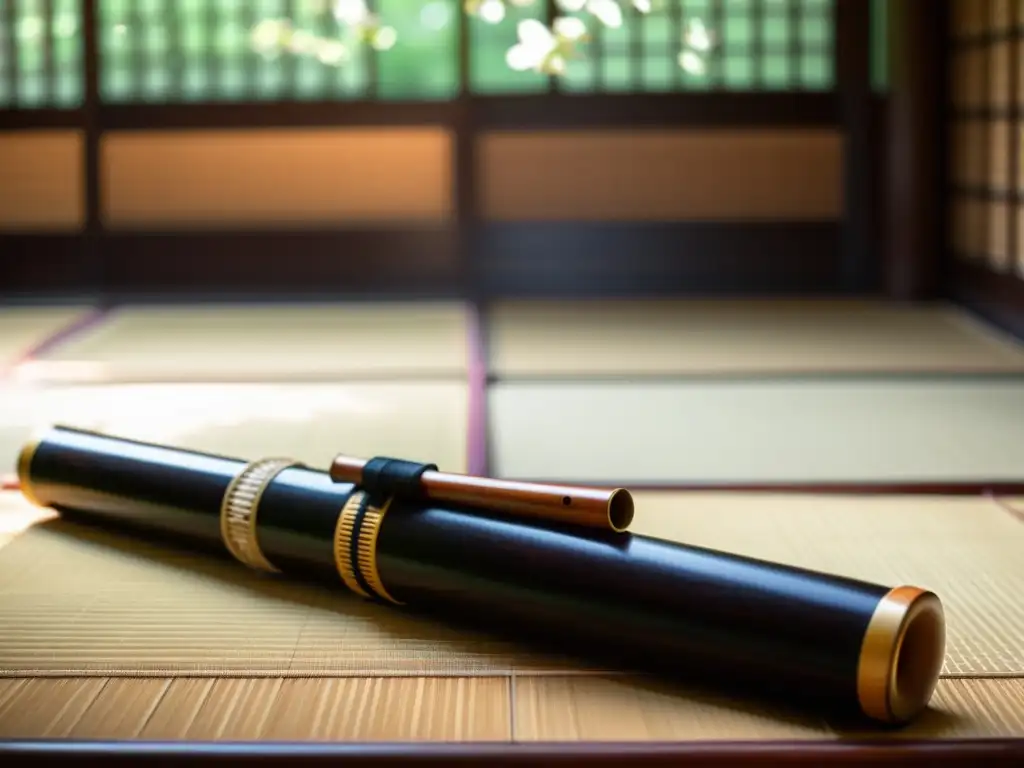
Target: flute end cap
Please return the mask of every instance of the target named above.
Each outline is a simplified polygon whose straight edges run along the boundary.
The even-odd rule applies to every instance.
[[[933,694],[943,667],[946,635],[944,611],[940,600],[934,593],[914,587],[905,586],[893,589],[881,599],[870,621],[863,640],[858,669],[858,697],[863,711],[873,719],[893,725],[903,725],[913,720],[926,709]]]
[[[608,522],[614,532],[625,532],[633,521],[635,510],[634,500],[628,490],[619,488],[613,491],[608,503]]]
[[[45,503],[36,494],[33,485],[31,475],[31,466],[38,447],[45,437],[54,428],[53,424],[48,426],[35,429],[23,445],[19,452],[16,464],[16,473],[20,492],[30,503],[38,507],[46,507]]]

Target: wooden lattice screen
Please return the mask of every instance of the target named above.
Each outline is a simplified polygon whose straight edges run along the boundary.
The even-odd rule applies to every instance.
[[[956,0],[951,17],[951,118],[952,244],[956,259],[1024,280],[1024,226],[1024,208],[1021,197],[1024,181],[1021,157],[1022,130],[1021,108],[1024,103],[1024,77],[1020,76],[1024,3],[1019,0]]]

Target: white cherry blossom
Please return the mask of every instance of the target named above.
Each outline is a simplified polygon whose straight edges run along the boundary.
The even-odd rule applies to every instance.
[[[562,11],[569,13],[574,13],[585,11],[591,14],[607,26],[613,28],[621,27],[624,19],[622,6],[618,0],[556,0],[557,4]],[[641,13],[650,13],[652,6],[651,0],[632,0],[632,6]]]
[[[537,0],[466,0],[464,6],[465,10],[469,15],[476,16],[487,23],[494,24],[500,23],[506,17],[506,6],[521,7],[528,7],[534,4]]]
[[[252,30],[251,37],[253,48],[259,53],[266,56],[271,56],[277,53],[285,43],[291,32],[291,24],[285,19],[267,19],[258,23]]]
[[[706,71],[705,63],[703,58],[693,51],[685,50],[680,52],[678,60],[680,67],[691,74],[700,75]]]
[[[508,51],[506,61],[511,68],[520,71],[531,70],[548,74],[561,74],[565,72],[567,60],[575,51],[575,44],[584,38],[586,31],[585,25],[580,19],[572,17],[560,17],[554,20],[551,30],[538,20],[523,20],[518,26],[519,43]]]
[[[340,28],[336,36],[321,36],[310,31],[295,29],[290,19],[267,19],[254,26],[250,33],[252,48],[267,57],[283,52],[314,57],[326,65],[340,65],[351,60],[351,46],[363,43],[381,51],[391,49],[397,42],[396,29],[385,25],[366,0],[303,0],[303,8],[332,13]],[[507,65],[518,71],[534,71],[552,75],[564,75],[569,60],[577,55],[577,44],[587,38],[585,21],[577,14],[588,14],[604,25],[613,28],[623,26],[625,12],[650,13],[654,5],[653,0],[554,0],[561,14],[549,26],[536,19],[527,19],[517,25],[518,42],[506,54]],[[711,34],[700,19],[692,19],[684,27],[678,61],[680,68],[695,74],[704,74],[707,54],[715,45]],[[537,5],[539,0],[461,0],[465,12],[494,25],[507,19],[510,7],[523,8]]]
[[[712,42],[710,34],[700,19],[694,19],[688,22],[684,31],[683,38],[685,45],[696,51],[706,52],[711,49]]]
[[[372,16],[366,3],[365,0],[335,0],[333,11],[336,19],[340,22],[350,26],[358,26],[366,23],[371,20]]]
[[[329,65],[336,66],[349,61],[349,52],[345,45],[339,41],[335,40],[324,40],[319,41],[316,51],[317,58],[323,63]]]
[[[371,12],[365,0],[335,0],[333,12],[336,19],[354,32],[357,38],[369,43],[373,47],[378,50],[387,50],[393,47],[397,39],[397,31],[392,27],[383,25],[379,17]]]

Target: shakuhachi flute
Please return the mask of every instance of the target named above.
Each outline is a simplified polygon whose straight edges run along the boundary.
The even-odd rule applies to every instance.
[[[482,482],[457,502],[444,500],[452,488],[434,486],[429,499],[423,489],[435,476],[435,466],[380,457],[359,465],[359,482],[334,480],[329,473],[287,458],[238,459],[131,440],[58,426],[23,447],[17,470],[25,497],[66,516],[152,538],[167,534],[225,552],[252,569],[326,581],[388,606],[520,632],[589,658],[629,658],[629,669],[700,678],[750,690],[892,724],[908,723],[927,707],[944,661],[945,619],[939,597],[915,586],[888,587],[600,527],[545,520],[535,509],[525,516],[504,512],[502,493],[490,493]],[[566,491],[552,486],[552,499]]]

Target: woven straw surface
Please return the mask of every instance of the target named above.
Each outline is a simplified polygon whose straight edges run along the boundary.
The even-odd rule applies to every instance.
[[[827,740],[862,735],[873,738],[912,739],[1024,737],[1024,680],[941,680],[930,709],[917,722],[899,732],[855,734],[813,717],[786,716],[745,703],[712,700],[626,681],[595,677],[411,678],[112,678],[0,679],[0,738],[58,738],[171,740],[392,741],[445,742],[518,741]]]
[[[252,674],[271,676],[481,675],[579,673],[575,663],[533,655],[490,636],[472,636],[338,593],[275,577],[261,577],[228,560],[219,561],[49,520],[16,535],[0,552],[0,668],[5,674],[133,676]],[[935,590],[945,602],[949,624],[945,675],[971,677],[1024,675],[1024,605],[1017,597],[1024,592],[1024,570],[1019,567],[1024,544],[1024,525],[989,500],[924,498],[837,499],[824,497],[640,494],[634,531],[892,585],[913,584]],[[33,513],[12,499],[9,530],[24,524]]]
[[[337,453],[360,456],[388,455],[436,463],[448,472],[466,471],[469,395],[465,381],[388,381],[297,384],[156,384],[20,386],[0,384],[0,475],[14,471],[17,454],[36,429],[58,423],[123,437],[243,458],[288,455],[317,467],[326,467]]]
[[[461,304],[364,302],[350,304],[186,307],[132,307],[119,309],[101,323],[46,354],[35,374],[47,379],[86,378],[113,381],[201,381],[304,380],[346,377],[384,377],[451,378],[464,376],[468,366],[466,309]]]
[[[89,311],[87,307],[65,306],[53,307],[3,307],[0,311],[0,368],[16,362],[38,344],[82,317]]]
[[[871,380],[851,378],[707,381],[700,379],[645,381],[502,381],[491,386],[488,395],[494,471],[498,476],[557,482],[653,484],[948,482],[1020,481],[1024,458],[1020,425],[1024,423],[1024,378],[996,380],[940,377],[918,380],[879,376]]]
[[[783,713],[752,702],[730,700],[535,657],[491,639],[450,632],[435,624],[400,618],[392,611],[274,578],[261,578],[241,568],[71,527],[8,492],[0,500],[0,615],[0,669],[0,737],[183,740],[497,741],[830,740],[858,735],[810,714]],[[946,602],[950,633],[946,667],[929,711],[910,727],[881,737],[943,739],[1024,736],[1024,672],[1018,557],[1024,542],[1024,526],[997,503],[974,499],[801,497],[797,495],[639,494],[635,531],[891,583],[907,581],[936,589]]]
[[[1024,346],[950,306],[906,307],[871,301],[593,301],[573,302],[516,301],[498,304],[491,314],[491,364],[497,373],[507,378],[594,375],[626,376],[672,374],[777,373],[795,371],[844,372],[894,371],[899,372],[1024,371]]]

